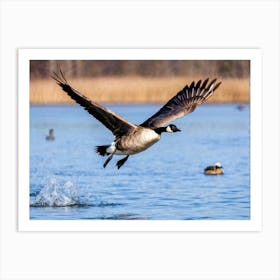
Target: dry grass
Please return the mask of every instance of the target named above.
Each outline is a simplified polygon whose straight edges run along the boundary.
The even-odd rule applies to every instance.
[[[182,77],[164,77],[156,78],[134,77],[102,77],[98,78],[68,79],[71,86],[91,99],[101,103],[164,103],[178,92],[187,84],[197,79]],[[30,104],[53,104],[74,103],[60,88],[53,80],[37,79],[39,80],[32,80],[30,84]],[[209,100],[209,102],[249,102],[249,79],[223,79],[223,82],[215,94]]]

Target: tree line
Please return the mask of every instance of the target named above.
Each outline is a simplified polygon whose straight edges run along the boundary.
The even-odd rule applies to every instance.
[[[77,78],[84,77],[113,76],[139,76],[150,77],[173,76],[217,76],[225,78],[248,78],[250,74],[250,60],[30,60],[30,75],[31,79],[42,78],[50,78],[51,74],[61,69],[69,77],[73,77]]]

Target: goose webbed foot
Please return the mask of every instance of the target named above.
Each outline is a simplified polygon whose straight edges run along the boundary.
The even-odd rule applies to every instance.
[[[120,168],[127,160],[129,156],[128,154],[126,157],[121,159],[121,160],[118,161],[116,165],[119,170]]]
[[[106,160],[103,165],[104,169],[113,157],[113,154],[111,154]]]

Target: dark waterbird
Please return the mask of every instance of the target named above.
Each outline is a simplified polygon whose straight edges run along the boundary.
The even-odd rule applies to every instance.
[[[51,141],[55,139],[54,134],[54,130],[52,129],[49,130],[49,135],[46,136],[46,140],[47,140]]]
[[[89,99],[70,86],[67,81],[61,70],[59,73],[54,73],[52,77],[65,92],[74,100],[111,131],[115,137],[114,141],[109,145],[96,146],[96,152],[102,156],[109,156],[103,165],[104,169],[114,155],[124,155],[126,156],[117,162],[118,169],[126,162],[129,156],[142,152],[158,141],[159,141],[163,132],[172,133],[181,131],[173,124],[166,125],[176,119],[184,116],[194,111],[197,105],[204,103],[214,92],[218,88],[221,83],[215,79],[210,82],[208,78],[202,82],[200,79],[196,84],[194,81],[189,85],[187,85],[164,105],[161,109],[141,124],[136,126],[107,108]]]
[[[223,168],[221,164],[221,163],[218,162],[216,163],[212,166],[207,166],[204,170],[204,174],[207,175],[222,175],[224,173]]]

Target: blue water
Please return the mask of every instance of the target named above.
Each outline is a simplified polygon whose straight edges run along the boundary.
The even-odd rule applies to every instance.
[[[144,152],[130,157],[119,171],[115,165],[120,156],[115,156],[105,169],[102,166],[106,158],[100,156],[95,153],[95,145],[110,144],[113,139],[112,133],[79,106],[30,106],[30,219],[50,220],[89,219],[141,219],[164,220],[250,220],[249,106],[239,112],[236,104],[218,105],[210,105],[206,104],[199,107],[191,114],[174,122],[183,132],[163,135],[160,141]],[[136,124],[142,122],[159,109],[159,105],[111,105],[110,108]],[[217,161],[223,163],[224,176],[207,176],[202,173],[206,166],[213,164]],[[55,141],[45,141],[49,128],[54,128]]]

